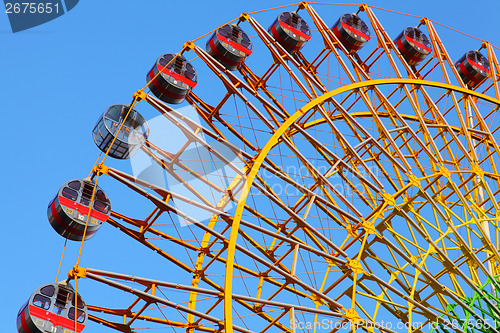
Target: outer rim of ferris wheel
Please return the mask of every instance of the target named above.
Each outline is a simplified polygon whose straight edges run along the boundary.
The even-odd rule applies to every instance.
[[[239,199],[232,226],[228,248],[228,260],[226,265],[225,282],[224,313],[225,311],[225,324],[226,332],[232,333],[232,285],[234,261],[235,249],[238,235],[238,231],[244,208],[250,189],[257,173],[267,155],[274,146],[277,145],[284,133],[288,129],[296,122],[299,117],[304,115],[317,105],[341,93],[365,87],[370,87],[389,84],[395,84],[425,86],[442,88],[483,99],[499,106],[500,106],[500,100],[468,89],[440,82],[410,79],[381,79],[358,82],[340,87],[318,97],[298,110],[285,121],[276,131],[268,142],[262,149],[258,155],[246,179]],[[347,318],[355,324],[359,318],[353,316]],[[347,312],[349,309],[342,309]]]

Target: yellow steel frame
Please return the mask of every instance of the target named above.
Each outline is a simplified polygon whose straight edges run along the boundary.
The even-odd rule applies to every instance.
[[[274,133],[272,137],[259,153],[247,177],[238,201],[238,205],[233,220],[227,252],[227,258],[225,275],[224,296],[224,304],[225,326],[227,333],[233,333],[232,325],[233,321],[232,310],[232,286],[234,263],[234,257],[236,253],[236,245],[240,223],[245,205],[250,189],[261,166],[271,149],[278,144],[285,131],[291,127],[298,119],[316,106],[339,94],[361,88],[389,84],[415,85],[424,86],[438,87],[483,99],[500,107],[500,100],[465,88],[439,82],[426,81],[413,79],[380,79],[353,83],[336,89],[320,96],[305,105],[290,116]],[[389,196],[386,200],[390,202],[393,198]],[[352,316],[348,319],[356,320],[356,316]],[[359,264],[359,257],[355,260]],[[357,272],[354,276],[356,280]],[[347,309],[343,309],[347,314]]]

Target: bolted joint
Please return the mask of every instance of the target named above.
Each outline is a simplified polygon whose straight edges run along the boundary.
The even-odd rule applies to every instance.
[[[82,277],[85,278],[87,274],[87,270],[85,268],[77,266],[74,266],[73,269],[68,272],[68,278],[70,279],[74,279]]]
[[[426,25],[428,21],[428,18],[426,17],[422,17],[420,21],[421,26],[422,25]]]
[[[142,90],[140,90],[136,91],[133,95],[133,98],[137,100],[138,101],[142,100],[147,98],[147,94]]]
[[[101,163],[99,163],[94,167],[93,172],[95,174],[104,174],[108,175],[109,169],[108,167]]]
[[[263,305],[261,304],[259,305],[254,305],[253,308],[256,314],[257,313],[262,313],[263,311]]]
[[[266,249],[265,252],[266,254],[272,257],[275,257],[274,250],[270,249]]]
[[[347,265],[352,271],[353,273],[358,274],[362,274],[364,271],[361,264],[358,260],[349,260],[348,264]]]
[[[348,308],[343,316],[343,317],[348,320],[353,324],[357,324],[360,319],[360,317],[357,313],[354,308],[350,308],[349,310]]]
[[[363,220],[361,224],[361,225],[364,229],[366,233],[371,234],[375,234],[377,233],[374,225],[373,221]]]
[[[385,200],[388,205],[395,205],[395,201],[394,197],[390,194],[386,192],[384,192],[383,191],[382,196]]]
[[[192,41],[187,41],[183,46],[183,50],[194,50],[196,46]]]
[[[356,237],[358,233],[357,232],[358,227],[356,226],[348,224],[350,225],[346,226],[346,231],[349,232],[347,233],[353,237]]]
[[[278,223],[277,225],[278,229],[283,230],[281,231],[286,231],[286,224]]]
[[[307,2],[303,1],[299,3],[299,9],[304,9],[308,8],[309,4]]]
[[[310,297],[313,302],[318,306],[322,306],[322,305],[326,304],[322,298],[316,294],[312,294]]]
[[[246,13],[242,13],[239,18],[239,22],[243,22],[249,20],[250,16],[249,14],[245,12]]]
[[[204,270],[196,270],[194,271],[194,275],[196,275],[196,276],[201,278],[205,277],[205,273]]]
[[[360,11],[366,11],[366,10],[368,7],[368,5],[364,3],[358,6],[359,10]]]
[[[203,254],[209,255],[211,252],[209,248],[207,247],[201,247],[200,249],[200,253],[205,253]]]

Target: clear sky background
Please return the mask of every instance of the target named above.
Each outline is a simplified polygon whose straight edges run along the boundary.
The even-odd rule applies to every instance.
[[[16,332],[15,321],[18,310],[37,286],[54,281],[64,240],[51,229],[46,216],[46,207],[61,185],[69,179],[86,177],[99,153],[92,140],[91,131],[98,116],[111,104],[129,103],[134,92],[144,86],[146,73],[160,54],[168,52],[176,53],[186,41],[193,39],[236,17],[241,13],[287,4],[292,1],[243,1],[91,0],[82,0],[72,11],[53,21],[29,30],[13,34],[3,7],[0,13],[0,95],[2,122],[0,137],[4,150],[0,158],[1,183],[0,202],[1,216],[0,243],[0,283],[2,294],[0,305],[0,319],[4,332]],[[500,1],[431,0],[415,1],[372,0],[368,4],[429,18],[500,46]],[[136,266],[152,270],[152,275],[163,274],[154,270],[155,256],[107,225],[85,246],[81,265],[119,272],[125,268],[127,273],[133,274]],[[450,32],[450,42],[445,44],[449,52],[457,58],[469,49],[478,48],[478,43]],[[75,262],[79,244],[70,242],[61,272],[63,278]],[[404,27],[417,24],[409,17],[399,17],[401,21],[381,22],[385,27],[399,31]],[[96,333],[112,331],[90,323],[86,331]],[[340,7],[335,17],[322,17],[331,26],[343,12]],[[316,10],[321,14],[321,6],[315,6]],[[272,22],[260,22],[266,27]],[[441,34],[448,32],[439,28]]]

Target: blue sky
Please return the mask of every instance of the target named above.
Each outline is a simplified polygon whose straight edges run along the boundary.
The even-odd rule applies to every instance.
[[[70,12],[55,20],[41,26],[15,34],[11,32],[7,16],[2,10],[0,14],[0,39],[3,46],[0,52],[0,94],[4,128],[0,133],[0,137],[5,149],[1,159],[2,189],[1,193],[2,227],[0,234],[0,278],[4,299],[0,304],[0,320],[8,332],[14,332],[16,313],[36,287],[54,280],[64,240],[53,231],[46,218],[46,206],[65,180],[86,177],[99,152],[92,141],[91,130],[98,116],[111,104],[130,102],[133,92],[144,86],[146,74],[159,54],[179,51],[184,42],[195,38],[236,17],[242,13],[291,3],[287,1],[161,1],[83,0]],[[429,18],[500,46],[500,21],[498,17],[500,1],[488,0],[476,3],[468,1],[401,1],[384,0],[368,2],[369,4]],[[85,246],[81,265],[119,271],[131,263],[146,267],[155,262],[154,256],[106,225],[100,234]],[[64,276],[74,264],[78,248],[76,243],[70,243],[60,273]],[[449,52],[464,53],[469,47],[450,37],[450,44],[445,44]],[[129,245],[134,247],[134,254],[125,259],[121,255]],[[86,330],[97,333],[111,331],[103,327],[90,327]],[[337,18],[324,18],[330,26]],[[382,22],[386,27],[399,23]]]

